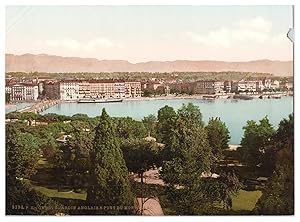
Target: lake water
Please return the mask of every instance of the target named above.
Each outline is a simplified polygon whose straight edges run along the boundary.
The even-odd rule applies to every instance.
[[[222,121],[224,121],[229,129],[231,137],[230,142],[232,144],[239,144],[243,134],[242,127],[246,125],[247,120],[259,120],[267,115],[273,126],[277,128],[278,124],[283,118],[287,118],[289,114],[293,112],[293,97],[283,97],[280,99],[263,99],[243,100],[223,99],[211,100],[189,99],[158,100],[142,101],[124,101],[121,103],[62,103],[54,106],[46,110],[40,114],[55,113],[63,115],[71,116],[78,113],[86,114],[91,117],[100,116],[102,108],[105,108],[109,115],[116,117],[126,117],[128,116],[140,120],[145,116],[152,114],[157,115],[157,111],[163,106],[168,105],[176,109],[180,108],[184,102],[186,104],[190,102],[200,107],[204,122],[205,120],[206,124],[210,117],[220,117]]]
[[[30,106],[34,103],[29,103],[23,102],[25,103],[21,102],[23,103],[17,103],[13,106],[9,108],[6,108],[5,111],[6,114],[12,112],[16,111],[20,109],[22,109],[26,107]]]

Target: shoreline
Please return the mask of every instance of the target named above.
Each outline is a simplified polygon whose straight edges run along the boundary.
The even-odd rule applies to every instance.
[[[16,104],[5,104],[5,109],[8,109],[16,107]]]
[[[221,95],[220,94],[221,98],[203,98],[206,96],[214,96],[211,94],[202,94],[200,95],[194,95],[176,96],[165,96],[149,97],[145,97],[127,98],[123,98],[123,102],[126,101],[146,101],[165,100],[186,99],[192,99],[211,100],[209,101],[215,100],[234,99],[232,98],[227,98],[232,95],[228,94],[229,95]],[[77,103],[77,100],[60,100],[60,102],[65,103]],[[293,95],[290,95],[282,94],[283,97],[289,97],[289,96],[293,97]],[[253,97],[253,99],[257,99],[259,97],[255,97],[254,95],[248,95]],[[242,99],[235,99],[238,100],[244,100]],[[280,95],[279,93],[275,95]],[[266,94],[264,95],[268,95],[270,94]]]

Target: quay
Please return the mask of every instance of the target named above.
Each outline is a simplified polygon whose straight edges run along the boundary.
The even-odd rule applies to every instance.
[[[34,104],[30,107],[27,107],[16,111],[22,113],[27,112],[31,112],[38,113],[42,112],[47,109],[55,105],[60,103],[60,100],[43,100],[39,102]]]

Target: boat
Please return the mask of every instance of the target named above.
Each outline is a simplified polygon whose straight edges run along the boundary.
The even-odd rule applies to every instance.
[[[122,99],[84,99],[76,101],[79,103],[106,103],[117,102],[121,102],[124,100]]]
[[[216,95],[203,95],[203,97],[201,98],[211,100],[218,98],[217,97]]]
[[[281,96],[279,95],[274,95],[272,96],[271,97],[271,98],[276,99],[281,99]]]
[[[248,100],[252,100],[253,98],[253,97],[246,95],[234,95],[233,98],[236,99]]]

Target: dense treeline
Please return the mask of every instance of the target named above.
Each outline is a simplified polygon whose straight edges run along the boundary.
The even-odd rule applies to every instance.
[[[170,80],[178,79],[183,80],[224,80],[222,81],[229,80],[239,80],[246,77],[250,79],[265,78],[263,77],[273,78],[277,79],[282,77],[276,77],[271,74],[267,73],[258,73],[240,72],[236,72],[228,71],[226,72],[174,72],[170,73],[166,72],[161,73],[157,72],[156,73],[142,72],[124,72],[102,73],[40,73],[38,72],[30,73],[30,76],[35,77],[41,77],[59,78],[57,79],[64,78],[78,78],[89,79],[93,78],[93,79],[97,78],[102,79],[113,79],[134,80],[153,79],[151,78]],[[11,72],[6,74],[16,78],[21,77],[27,77],[29,73],[17,72]]]
[[[63,201],[47,197],[32,187],[32,180],[41,170],[38,166],[40,159],[45,159],[50,164],[55,176],[54,186],[59,191],[71,188],[76,192],[83,192],[87,194],[86,200],[79,204],[89,206],[116,206],[120,208],[96,209],[87,212],[78,211],[77,214],[139,214],[136,197],[161,197],[167,214],[189,215],[234,214],[232,207],[232,197],[237,195],[239,190],[248,188],[246,173],[253,178],[262,177],[270,178],[260,189],[264,192],[262,196],[251,214],[293,214],[293,196],[294,192],[293,175],[293,139],[294,120],[292,115],[280,122],[278,129],[271,125],[267,117],[258,122],[248,121],[244,128],[244,135],[241,142],[242,147],[235,152],[228,152],[229,132],[224,122],[219,118],[211,118],[205,125],[199,107],[189,103],[176,110],[168,106],[162,107],[156,116],[151,114],[140,121],[128,117],[124,118],[110,117],[103,108],[100,116],[91,118],[83,114],[77,114],[71,117],[54,114],[41,115],[32,113],[9,113],[5,117],[19,121],[6,124],[7,214],[55,214],[59,213],[74,214],[63,207]],[[160,176],[165,185],[149,186],[143,174],[150,169],[159,169]],[[231,160],[227,153],[235,153],[235,158],[242,163],[242,167],[223,165],[221,163]],[[17,203],[33,206],[47,206],[16,210],[12,207]],[[134,182],[131,172],[139,176],[141,183]],[[216,173],[218,177],[211,177],[212,173]],[[48,208],[49,204],[56,208]]]

